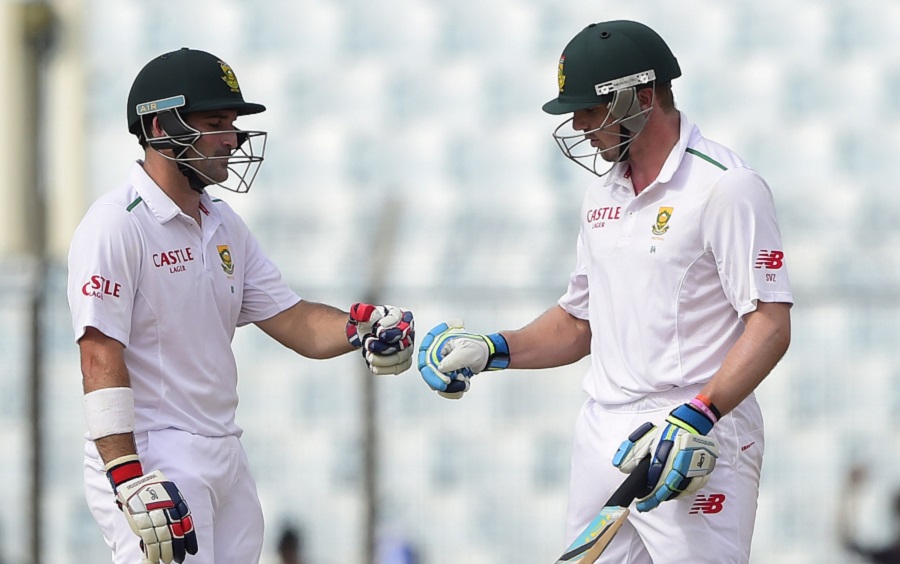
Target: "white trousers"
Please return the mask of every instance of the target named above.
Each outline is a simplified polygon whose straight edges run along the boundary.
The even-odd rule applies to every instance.
[[[255,482],[250,473],[246,456],[238,437],[205,437],[171,429],[136,434],[138,452],[145,472],[160,470],[179,488],[190,508],[196,531],[199,548],[197,555],[188,555],[184,564],[253,564],[259,562],[263,542],[264,522]],[[87,503],[111,551],[113,564],[140,564],[142,560],[139,539],[131,530],[124,516],[118,507],[94,443],[86,440],[84,478]]]
[[[752,395],[716,424],[711,434],[718,442],[720,455],[709,482],[700,490],[683,498],[665,502],[649,512],[640,513],[632,506],[630,516],[597,563],[660,564],[743,564],[748,563],[757,507],[760,473],[764,451],[764,436],[762,416],[756,398]],[[649,420],[660,427],[672,408],[691,400],[699,391],[700,387],[688,387],[651,395],[630,404],[603,407],[590,399],[584,404],[577,420],[573,451],[566,534],[567,547],[596,515],[626,476],[611,464],[611,460],[621,442],[640,425]]]

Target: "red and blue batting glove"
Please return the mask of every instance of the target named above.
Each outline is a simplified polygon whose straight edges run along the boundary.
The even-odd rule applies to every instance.
[[[376,374],[398,374],[408,369],[412,363],[411,359],[415,337],[415,328],[414,317],[411,311],[388,305],[377,306],[363,303],[356,303],[351,306],[346,331],[348,342],[355,347],[359,347],[369,369]]]
[[[183,563],[187,554],[195,555],[198,551],[198,543],[189,507],[177,487],[158,470],[145,474],[136,455],[126,455],[111,462],[105,467],[118,504],[133,531],[140,539],[140,545],[144,555],[143,564]]]
[[[421,375],[428,385],[442,396],[451,399],[460,399],[470,386],[470,378],[475,374],[485,371],[501,370],[507,368],[510,362],[509,349],[506,339],[499,333],[489,334],[476,334],[465,332],[463,321],[454,321],[449,324],[442,323],[432,329],[425,337],[420,345],[417,364]]]
[[[647,479],[648,486],[653,488],[647,496],[638,500],[636,506],[639,511],[645,512],[653,509],[663,502],[699,490],[708,482],[718,457],[718,448],[716,440],[708,435],[718,419],[714,407],[696,397],[690,402],[675,408],[669,415],[661,431],[651,423],[645,423],[631,434],[622,444],[613,458],[613,464],[626,474],[632,472],[643,458],[652,453],[652,457]]]

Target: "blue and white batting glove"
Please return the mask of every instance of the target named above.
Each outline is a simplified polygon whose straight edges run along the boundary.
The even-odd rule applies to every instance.
[[[647,481],[648,486],[653,488],[647,496],[637,500],[636,507],[641,512],[652,510],[661,503],[699,490],[708,482],[718,457],[718,447],[715,438],[708,436],[718,418],[709,409],[698,406],[699,398],[675,408],[668,416],[662,431],[649,422],[636,429],[621,445],[613,459],[613,465],[626,473],[631,473],[644,457],[653,453]]]
[[[369,369],[376,375],[398,374],[410,368],[412,361],[413,348],[415,337],[415,324],[412,312],[394,306],[386,305],[377,306],[363,303],[356,303],[351,306],[346,331],[347,340],[355,347],[359,347]]]
[[[134,533],[138,536],[143,555],[142,564],[183,563],[187,555],[195,555],[198,551],[198,542],[190,510],[179,489],[158,470],[144,474],[137,455],[125,455],[106,464],[107,475],[118,503]]]
[[[418,368],[423,378],[430,387],[444,397],[451,399],[460,399],[470,386],[470,377],[485,370],[492,371],[506,369],[510,362],[508,345],[504,337],[498,333],[490,334],[476,334],[465,332],[463,321],[453,321],[449,325],[443,322],[430,330],[421,343],[418,355]]]

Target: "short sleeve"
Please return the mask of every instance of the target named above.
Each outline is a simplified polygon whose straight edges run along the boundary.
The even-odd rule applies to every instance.
[[[139,227],[128,211],[118,206],[109,204],[97,204],[90,209],[73,235],[68,256],[67,294],[76,341],[82,337],[87,327],[94,327],[103,333],[127,346],[131,329],[131,320],[136,289],[139,283],[143,253],[143,244]]]
[[[570,275],[566,293],[558,301],[558,305],[574,317],[585,320],[589,318],[589,288],[583,235],[583,231],[579,231],[576,247],[576,264]]]
[[[740,316],[755,310],[757,301],[793,303],[787,268],[787,261],[770,188],[760,176],[750,169],[736,168],[724,173],[714,187],[703,214],[702,229],[704,244],[713,254],[726,296]]]
[[[300,297],[286,284],[280,271],[270,259],[264,254],[255,238],[248,230],[247,235],[246,255],[247,266],[244,283],[243,301],[238,319],[239,326],[268,319],[291,307],[300,301]]]

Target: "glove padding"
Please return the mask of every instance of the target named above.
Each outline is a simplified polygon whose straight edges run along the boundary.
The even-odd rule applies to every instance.
[[[715,423],[699,410],[689,404],[684,404],[674,409],[666,419],[666,424],[661,431],[651,423],[645,423],[631,434],[621,445],[613,459],[613,464],[625,473],[631,473],[645,456],[651,453],[653,457],[648,472],[647,484],[653,488],[647,496],[637,500],[636,507],[641,512],[652,510],[662,502],[695,492],[708,482],[718,457],[718,447],[715,438],[706,436]]]
[[[415,326],[412,312],[388,305],[377,306],[363,303],[356,303],[351,306],[346,331],[347,340],[355,347],[360,347],[368,368],[376,375],[398,374],[408,369],[412,363],[413,346],[415,338]]]
[[[190,511],[186,502],[175,484],[167,480],[163,473],[157,470],[125,482],[115,486],[116,498],[133,532],[138,535],[144,555],[142,564],[174,563],[183,563],[187,554],[195,555],[199,549]]]
[[[451,399],[460,399],[469,388],[471,376],[486,370],[501,370],[509,367],[509,352],[508,345],[504,337],[498,333],[488,335],[465,333],[463,321],[452,321],[449,325],[443,322],[430,330],[420,345],[417,365],[422,376],[428,385],[442,396]]]

